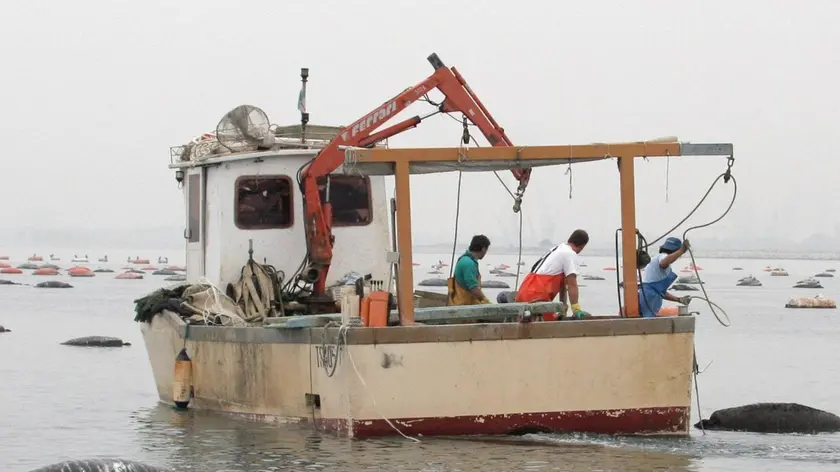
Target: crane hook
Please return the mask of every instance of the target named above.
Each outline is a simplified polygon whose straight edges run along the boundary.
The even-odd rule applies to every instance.
[[[462,143],[465,145],[469,145],[471,136],[468,127],[468,120],[465,114],[462,114],[463,133],[462,134]]]

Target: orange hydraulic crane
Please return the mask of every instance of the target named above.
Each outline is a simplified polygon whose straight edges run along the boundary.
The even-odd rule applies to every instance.
[[[343,164],[346,155],[340,148],[345,146],[367,148],[373,147],[376,143],[415,127],[423,120],[439,113],[459,112],[471,122],[480,130],[492,146],[514,146],[509,138],[474,93],[455,67],[447,68],[434,52],[427,58],[435,70],[431,76],[404,91],[345,128],[307,164],[300,171],[298,181],[303,197],[307,252],[306,270],[302,275],[303,280],[314,285],[312,295],[316,297],[324,295],[326,288],[326,279],[332,259],[334,238],[332,234],[332,212],[328,189],[326,199],[322,203],[319,190],[319,179],[326,177]],[[446,97],[436,111],[424,116],[415,116],[376,132],[379,127],[416,101],[421,100],[429,101],[426,94],[436,88]],[[530,177],[530,167],[511,170],[519,183],[515,196],[514,212],[519,212],[522,197]],[[470,137],[466,134],[465,141]]]

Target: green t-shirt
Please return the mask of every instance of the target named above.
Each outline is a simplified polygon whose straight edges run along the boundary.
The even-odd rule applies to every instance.
[[[467,290],[471,290],[479,286],[479,266],[478,262],[468,250],[457,261],[453,272],[453,276],[456,282],[463,288]]]

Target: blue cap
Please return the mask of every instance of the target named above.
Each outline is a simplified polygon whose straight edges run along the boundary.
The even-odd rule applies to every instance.
[[[661,248],[670,251],[675,251],[679,249],[682,245],[682,241],[678,238],[674,237],[668,237],[662,245]]]

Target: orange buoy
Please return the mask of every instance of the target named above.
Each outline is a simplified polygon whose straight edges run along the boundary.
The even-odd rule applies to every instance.
[[[58,275],[58,271],[56,269],[52,268],[39,268],[33,272],[33,275],[37,275],[50,276]]]
[[[173,378],[173,400],[176,407],[182,409],[186,409],[192,397],[193,390],[192,383],[192,363],[186,351],[186,341],[184,346],[181,350],[176,358],[175,362]]]
[[[664,306],[657,312],[657,317],[666,317],[679,316],[679,306]],[[622,312],[626,309],[622,306]],[[619,316],[621,313],[619,311]]]
[[[96,275],[89,269],[90,268],[77,266],[72,268],[68,270],[68,274],[72,277],[92,277]]]
[[[23,270],[17,268],[11,267],[7,267],[0,269],[0,273],[5,274],[22,274]]]
[[[658,317],[679,316],[679,306],[671,306],[667,306],[663,307],[658,311],[657,316]]]

